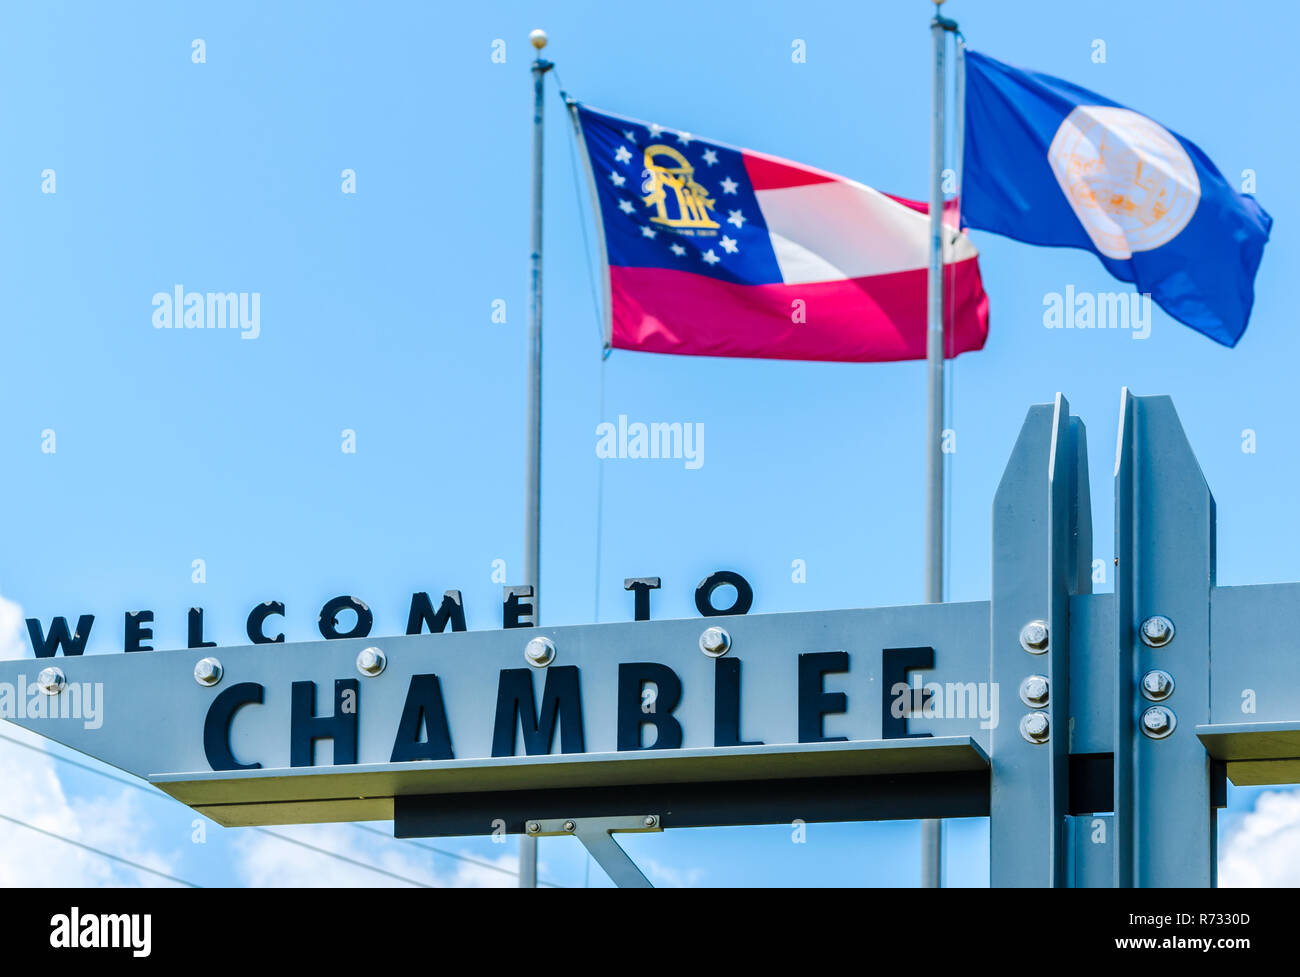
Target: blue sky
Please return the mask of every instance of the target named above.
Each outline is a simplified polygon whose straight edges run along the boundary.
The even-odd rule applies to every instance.
[[[312,640],[320,603],[341,592],[359,595],[375,612],[377,634],[401,632],[411,591],[463,590],[471,629],[498,626],[493,560],[521,569],[531,94],[527,31],[543,25],[564,86],[592,105],[836,171],[896,195],[927,195],[930,2],[698,4],[646,20],[644,7],[555,0],[547,3],[8,4],[0,15],[0,276],[7,299],[0,418],[5,524],[0,595],[35,617],[96,613],[90,652],[119,652],[124,610],[154,608],[156,647],[183,647],[186,608],[205,606],[210,639],[241,644],[247,609],[271,597],[285,602],[288,640]],[[616,351],[603,365],[582,226],[590,220],[586,186],[575,187],[573,146],[553,82],[548,93],[543,571],[547,625],[630,619],[624,576],[660,575],[656,617],[694,616],[693,585],[713,569],[735,567],[754,584],[756,612],[912,603],[922,599],[924,365],[829,364],[678,358]],[[1300,204],[1291,118],[1298,70],[1287,32],[1261,28],[1291,5],[1184,2],[1175,18],[1164,7],[1106,0],[1075,6],[953,0],[946,7],[975,49],[1072,80],[1156,118],[1199,144],[1233,183],[1249,168],[1275,224],[1259,275],[1253,322],[1236,350],[1224,349],[1155,310],[1151,336],[1042,328],[1045,294],[1123,290],[1089,253],[1034,248],[975,231],[993,316],[986,350],[960,358],[953,372],[949,599],[987,599],[991,497],[1027,406],[1064,391],[1089,426],[1096,557],[1111,560],[1112,464],[1120,387],[1172,396],[1218,503],[1220,584],[1300,580],[1292,486],[1300,475],[1286,366],[1297,354],[1288,281]],[[209,827],[206,844],[192,843],[191,811],[58,762],[31,782],[54,799],[49,822],[203,885],[285,880],[385,881],[271,837]],[[791,845],[787,827],[677,832],[628,842],[665,884],[913,884],[918,876],[916,823],[811,826],[806,846]],[[154,330],[151,297],[180,283],[188,290],[260,292],[262,335]],[[594,425],[618,417],[705,425],[705,465],[596,459]],[[461,883],[452,860],[340,826],[297,835],[353,858]],[[945,876],[951,885],[987,882],[987,825],[953,822]],[[543,878],[583,885],[586,859],[559,842],[543,844]],[[438,845],[508,867],[513,850],[471,838]],[[1234,791],[1223,838],[1248,816],[1260,791]],[[78,858],[64,879],[137,881]],[[15,854],[3,881],[32,883]],[[355,170],[357,193],[340,192],[342,170]],[[206,561],[207,583],[191,582],[192,560]],[[356,432],[356,454],[340,451],[342,430]],[[16,828],[1,835],[7,847],[30,844]],[[57,193],[41,193],[44,170],[55,170]],[[807,583],[791,581],[794,559],[806,561]],[[1245,428],[1257,432],[1257,452],[1241,451]],[[204,40],[206,63],[191,62],[193,40]],[[791,62],[794,40],[806,42],[806,63]],[[0,741],[15,766],[30,752]],[[56,453],[41,452],[44,430],[55,431]],[[494,40],[505,40],[506,63],[492,61]]]

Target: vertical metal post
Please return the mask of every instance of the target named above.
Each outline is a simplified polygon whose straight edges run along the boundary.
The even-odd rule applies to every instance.
[[[943,202],[942,175],[944,155],[944,97],[946,32],[950,23],[936,13],[931,25],[934,57],[932,92],[930,227],[930,247],[928,277],[927,348],[928,399],[926,437],[926,532],[925,601],[929,603],[943,602],[943,506],[944,460],[942,445],[944,390],[944,355],[942,237]],[[922,825],[922,857],[921,886],[938,888],[941,884],[942,826],[939,820],[923,820]],[[936,11],[943,1],[937,0]]]
[[[1169,397],[1134,397],[1126,388],[1122,397],[1116,468],[1116,581],[1118,638],[1115,701],[1115,804],[1113,884],[1118,887],[1214,887],[1217,867],[1215,787],[1221,778],[1195,731],[1210,718],[1210,601],[1216,574],[1215,504]]]
[[[945,29],[942,19],[937,16],[932,22],[934,60],[931,155],[930,219],[927,324],[927,375],[928,379],[926,512],[926,602],[943,602],[943,493],[944,459],[941,443],[944,395],[944,346],[942,248],[944,127]]]
[[[526,437],[526,464],[524,516],[523,583],[533,587],[534,620],[540,623],[540,585],[539,574],[540,532],[542,369],[542,260],[544,75],[553,65],[540,56],[548,38],[542,30],[533,30],[529,39],[537,53],[531,69],[534,88],[532,183],[531,272],[528,395],[528,415]],[[520,845],[519,887],[536,887],[537,861],[537,838],[523,834]]]
[[[1000,721],[990,732],[990,885],[994,887],[1064,887],[1069,880],[1068,791],[1072,707],[1070,703],[1070,595],[1090,590],[1091,536],[1085,429],[1080,419],[1070,416],[1068,401],[1058,393],[1055,404],[1031,407],[998,487],[993,508],[993,535],[991,627],[991,679],[998,695]]]

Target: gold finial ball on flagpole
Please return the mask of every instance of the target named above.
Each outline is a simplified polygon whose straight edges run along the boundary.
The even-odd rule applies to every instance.
[[[547,37],[546,32],[540,29],[536,29],[530,32],[529,39],[533,47],[539,51],[547,45]]]

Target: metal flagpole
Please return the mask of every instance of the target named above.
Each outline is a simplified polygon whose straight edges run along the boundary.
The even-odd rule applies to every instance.
[[[532,179],[531,276],[528,416],[526,442],[526,481],[524,515],[524,558],[523,583],[533,588],[534,621],[540,623],[539,532],[540,510],[542,347],[542,224],[544,75],[553,65],[541,57],[541,52],[548,40],[543,30],[533,30],[529,39],[537,53],[531,69],[534,88],[534,113]],[[534,888],[537,884],[537,839],[524,833],[520,841],[519,887]]]
[[[930,248],[928,273],[927,360],[928,394],[927,426],[925,602],[933,603],[943,602],[943,496],[945,459],[942,450],[942,431],[944,411],[944,300],[942,238],[943,229],[944,97],[946,32],[956,28],[956,24],[940,15],[943,0],[935,0],[936,12],[931,24],[934,58],[932,89],[931,178],[929,209],[930,217]],[[938,888],[941,884],[942,852],[942,821],[934,819],[922,820],[922,853],[921,886]]]

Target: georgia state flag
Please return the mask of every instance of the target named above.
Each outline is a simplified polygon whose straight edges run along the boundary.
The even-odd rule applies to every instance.
[[[855,181],[771,156],[704,140],[687,133],[598,111],[573,101],[599,206],[607,275],[607,344],[617,348],[676,354],[871,362],[925,358],[929,224],[926,205],[891,197]],[[982,348],[987,335],[988,301],[982,287],[975,248],[964,234],[949,226],[945,235],[945,347],[947,356]]]

